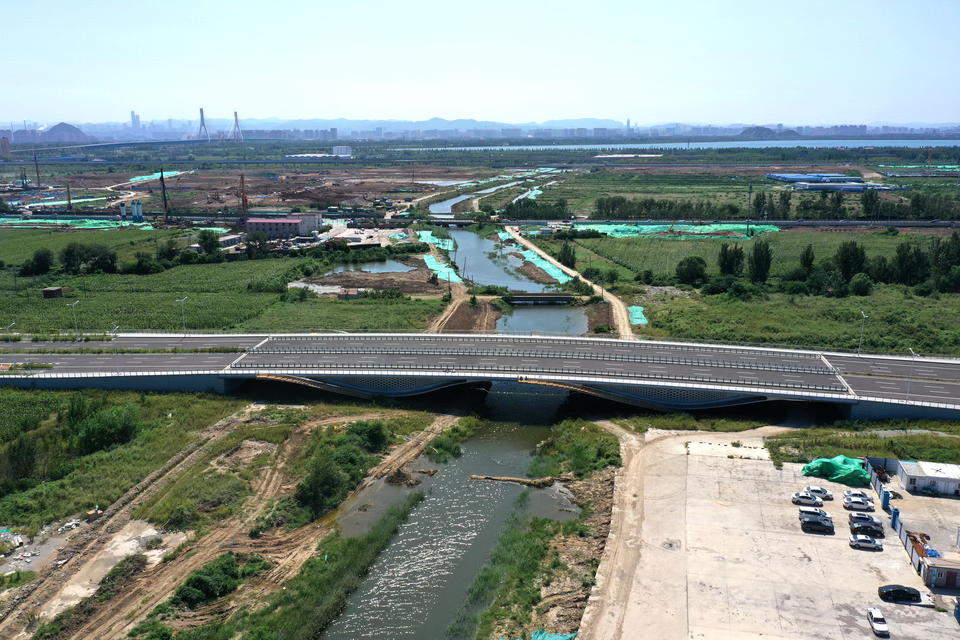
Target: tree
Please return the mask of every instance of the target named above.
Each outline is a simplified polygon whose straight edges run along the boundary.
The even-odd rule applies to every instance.
[[[678,280],[682,283],[695,285],[706,280],[706,262],[701,256],[689,256],[682,259],[676,266],[676,275]]]
[[[32,257],[19,268],[19,275],[28,276],[42,275],[48,273],[52,267],[54,262],[54,257],[52,252],[48,249],[39,249],[34,252]]]
[[[478,300],[476,295],[471,295],[470,299],[469,300],[469,305],[472,307],[477,307],[478,305]]]
[[[755,217],[759,218],[762,217],[764,211],[766,206],[766,200],[765,196],[763,192],[758,192],[755,196],[753,202],[753,206]]]
[[[574,268],[576,264],[576,252],[572,245],[565,240],[559,251],[557,260],[563,265],[570,268]]]
[[[842,191],[834,191],[830,197],[830,204],[832,212],[835,217],[840,218],[842,212],[844,200],[844,195]]]
[[[849,288],[849,292],[854,295],[861,296],[868,296],[872,292],[873,282],[867,274],[861,272],[856,274],[850,279]]]
[[[310,510],[315,517],[320,516],[334,506],[340,503],[347,495],[348,477],[329,453],[324,452],[313,457],[309,462],[307,474],[297,487],[296,498],[304,506]]]
[[[866,262],[866,253],[862,245],[854,240],[843,242],[838,248],[834,257],[834,261],[844,281],[849,281],[855,274],[863,272]]]
[[[97,244],[87,245],[74,242],[61,249],[60,260],[65,272],[74,274],[85,273],[116,273],[117,256],[116,252],[106,246]]]
[[[915,285],[926,280],[930,274],[930,265],[929,258],[920,246],[907,242],[903,242],[898,245],[892,265],[894,277],[897,282],[908,285]]]
[[[815,252],[812,244],[807,244],[801,252],[800,257],[800,264],[805,276],[809,276],[813,269],[815,260]]]
[[[867,189],[861,193],[861,201],[864,217],[870,219],[878,219],[880,212],[880,198],[878,192],[872,189]]]
[[[780,218],[785,219],[790,216],[792,193],[790,190],[784,190],[779,192],[779,211],[778,213]]]
[[[197,236],[197,242],[205,254],[210,255],[219,253],[220,249],[219,239],[216,233],[207,229],[202,229]]]
[[[744,252],[742,246],[738,245],[730,245],[723,243],[720,248],[718,259],[718,265],[720,273],[724,275],[729,275],[738,276],[742,273],[744,262]]]
[[[768,277],[772,262],[772,251],[768,242],[764,241],[756,241],[753,246],[749,260],[748,266],[750,278],[754,283],[765,283]]]
[[[267,237],[265,233],[261,232],[253,232],[246,235],[246,255],[248,259],[256,259],[267,255],[269,250]],[[219,242],[218,247],[219,250]]]
[[[176,258],[178,250],[174,238],[169,237],[157,246],[157,260],[172,261]]]
[[[619,279],[619,272],[615,269],[611,268],[605,272],[604,277],[604,281],[609,284],[615,284]]]

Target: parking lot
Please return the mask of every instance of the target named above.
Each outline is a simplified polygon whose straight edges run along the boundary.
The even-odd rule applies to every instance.
[[[877,586],[897,583],[926,590],[888,526],[883,552],[859,551],[849,547],[848,512],[842,508],[842,498],[826,502],[824,509],[832,515],[837,530],[833,536],[801,532],[797,507],[790,503],[791,495],[808,484],[824,485],[838,497],[847,487],[800,475],[801,465],[787,464],[779,471],[765,457],[761,439],[750,434],[695,434],[657,438],[651,433],[645,451],[644,507],[640,559],[623,627],[635,629],[637,638],[689,638],[716,640],[772,638],[849,639],[874,637],[866,620],[866,607],[879,606],[887,617],[893,638],[924,640],[957,639],[960,629],[952,614],[926,607],[883,603],[877,597]]]

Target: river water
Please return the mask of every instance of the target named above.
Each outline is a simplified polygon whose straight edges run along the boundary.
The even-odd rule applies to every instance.
[[[549,285],[534,282],[517,271],[523,264],[523,260],[510,255],[508,251],[498,251],[497,244],[489,239],[471,231],[450,229],[449,233],[456,243],[456,249],[453,255],[454,261],[459,265],[461,275],[478,284],[504,286],[514,291],[527,292],[543,292],[552,289]]]
[[[422,459],[410,467],[441,469],[434,477],[423,476],[425,481],[417,489],[426,491],[426,498],[415,508],[355,591],[349,596],[341,614],[321,637],[326,640],[440,640],[457,615],[477,574],[485,564],[523,488],[517,484],[468,479],[470,474],[523,476],[531,461],[531,451],[549,433],[546,424],[553,421],[566,393],[549,389],[531,394],[529,385],[506,383],[493,385],[482,411],[491,420],[523,420],[530,424],[520,425],[513,422],[489,422],[463,445],[463,456],[441,466]],[[561,520],[575,518],[576,510],[559,486],[541,490],[531,490],[526,513]],[[348,514],[340,521],[346,535],[357,521],[387,509],[385,505],[367,506],[368,502],[393,503],[410,490],[382,485],[357,499],[364,504],[363,515]]]
[[[419,147],[399,149],[399,151],[501,151],[600,150],[657,149],[713,149],[736,148],[855,148],[878,147],[897,147],[914,148],[960,146],[960,140],[935,139],[931,140],[867,140],[863,139],[847,140],[812,140],[752,141],[738,141],[651,143],[579,144],[508,145],[496,146]]]
[[[338,273],[350,271],[360,271],[374,273],[385,273],[406,272],[414,270],[416,267],[408,266],[396,260],[388,259],[383,261],[354,264],[340,265],[327,272],[327,274]]]

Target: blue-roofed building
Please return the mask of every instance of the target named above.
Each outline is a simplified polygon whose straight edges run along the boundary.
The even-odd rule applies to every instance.
[[[766,175],[767,178],[783,182],[793,183],[797,182],[818,183],[845,182],[863,182],[862,177],[856,176],[849,176],[844,174],[832,173],[790,174],[786,173],[772,173]]]

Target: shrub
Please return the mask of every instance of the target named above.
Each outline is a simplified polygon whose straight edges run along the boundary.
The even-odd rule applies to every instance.
[[[706,278],[706,262],[701,256],[689,256],[682,259],[676,266],[676,276],[681,283],[695,285],[703,282]]]
[[[871,294],[873,286],[873,282],[867,274],[861,272],[852,277],[849,284],[849,291],[852,295],[861,296],[867,296]]]

